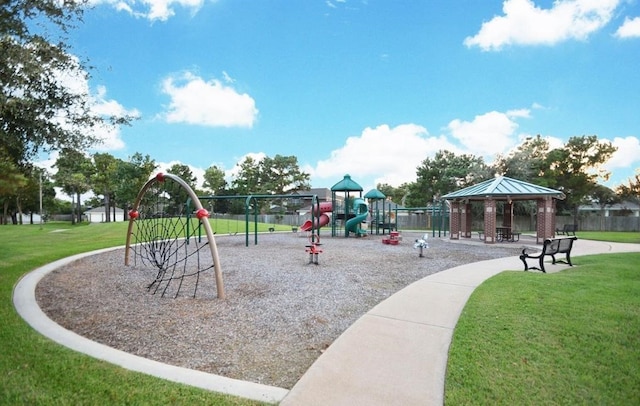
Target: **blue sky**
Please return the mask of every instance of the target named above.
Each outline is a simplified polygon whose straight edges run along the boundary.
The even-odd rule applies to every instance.
[[[442,149],[481,156],[490,164],[498,154],[506,154],[528,136],[543,135],[556,147],[572,136],[593,135],[620,147],[606,167],[613,173],[608,185],[612,187],[626,181],[640,166],[640,0],[410,0],[406,1],[358,0],[92,0],[93,8],[86,12],[83,24],[71,33],[72,51],[96,67],[88,84],[100,112],[130,112],[140,117],[130,126],[103,133],[104,143],[98,150],[124,159],[136,152],[148,154],[165,168],[177,162],[189,165],[199,177],[208,166],[217,165],[232,175],[235,165],[246,156],[297,155],[301,168],[312,175],[312,187],[330,187],[348,173],[367,190],[382,182],[395,186],[415,180],[416,166]]]

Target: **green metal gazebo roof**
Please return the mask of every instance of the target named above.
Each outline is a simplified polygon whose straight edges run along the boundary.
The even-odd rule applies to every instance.
[[[548,196],[559,199],[564,199],[565,195],[560,191],[525,182],[504,176],[500,176],[460,190],[442,196],[443,199],[450,200],[460,200],[464,199],[477,200],[483,200],[489,198],[506,198],[514,200],[522,200]]]
[[[331,191],[363,191],[363,188],[357,183],[351,179],[350,175],[346,174],[342,180],[334,185],[331,189]]]
[[[377,189],[373,189],[369,191],[364,195],[364,198],[369,199],[373,199],[371,200],[378,199],[385,199],[386,197],[382,192]]]

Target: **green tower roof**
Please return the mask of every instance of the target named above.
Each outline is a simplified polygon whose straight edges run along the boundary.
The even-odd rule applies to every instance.
[[[373,189],[369,191],[364,195],[364,198],[371,199],[385,199],[386,197],[382,192],[377,189]]]
[[[357,183],[351,179],[350,175],[346,174],[342,180],[334,185],[331,189],[333,191],[363,191],[363,188]]]

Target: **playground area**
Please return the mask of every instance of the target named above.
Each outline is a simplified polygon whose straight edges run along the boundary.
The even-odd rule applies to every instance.
[[[398,245],[382,244],[382,235],[371,235],[366,238],[332,238],[321,233],[322,251],[318,265],[310,264],[304,248],[309,237],[303,232],[261,234],[259,245],[245,246],[244,235],[217,236],[216,241],[223,269],[226,294],[225,299],[218,299],[213,269],[201,273],[195,299],[190,293],[194,278],[185,279],[180,294],[174,300],[173,295],[152,294],[147,288],[157,272],[149,268],[123,265],[123,249],[85,258],[53,272],[41,281],[36,292],[39,305],[47,315],[62,326],[90,339],[127,352],[154,360],[243,380],[290,388],[329,345],[365,312],[400,289],[428,275],[463,264],[489,259],[518,255],[522,248],[520,244],[499,245],[488,247],[483,244],[454,244],[447,239],[429,238],[423,257],[419,257],[413,242],[425,233],[402,232]]]

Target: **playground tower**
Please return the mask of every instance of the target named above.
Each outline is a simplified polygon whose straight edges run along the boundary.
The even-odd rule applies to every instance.
[[[354,206],[355,198],[359,198],[366,205],[362,197],[363,188],[357,183],[351,179],[350,175],[346,174],[341,181],[337,183],[331,188],[332,194],[333,215],[331,219],[332,237],[337,236],[339,230],[344,229],[344,236],[349,237],[349,230],[346,223],[360,215],[360,222],[363,220],[362,213],[357,213],[359,206]],[[353,227],[357,220],[355,220],[347,225]],[[364,219],[366,219],[367,214],[364,214]]]

